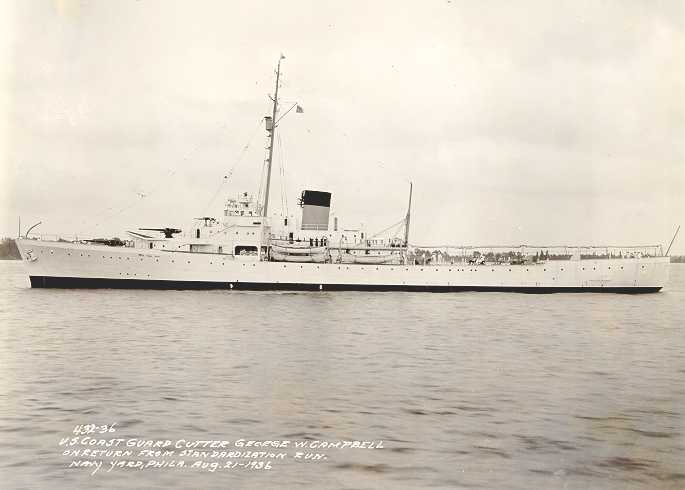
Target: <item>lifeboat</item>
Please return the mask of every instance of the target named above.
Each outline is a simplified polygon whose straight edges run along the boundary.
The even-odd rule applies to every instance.
[[[308,247],[297,246],[295,247],[279,245],[271,245],[272,254],[274,252],[281,254],[292,255],[318,255],[326,253],[327,247],[322,246],[320,247]]]
[[[284,253],[279,251],[272,247],[271,254],[271,259],[274,261],[284,262],[313,263],[325,263],[328,256],[325,252],[325,248],[323,253]]]

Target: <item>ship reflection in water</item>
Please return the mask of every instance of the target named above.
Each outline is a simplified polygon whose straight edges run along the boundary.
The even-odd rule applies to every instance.
[[[410,293],[159,291],[29,289],[21,262],[1,262],[0,322],[3,395],[0,399],[1,471],[4,488],[604,488],[682,488],[685,484],[683,431],[685,344],[681,319],[685,313],[685,267],[674,263],[670,285],[657,295],[513,295],[504,293],[440,295]],[[289,462],[267,472],[102,471],[91,477],[86,470],[67,470],[58,442],[76,423],[118,423],[118,436],[153,438],[348,439],[383,440],[384,449],[360,452],[331,452],[329,460],[310,465]]]

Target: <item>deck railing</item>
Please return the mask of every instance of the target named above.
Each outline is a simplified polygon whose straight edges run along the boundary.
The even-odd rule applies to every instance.
[[[485,245],[481,246],[471,245],[410,245],[415,255],[422,257],[432,257],[433,261],[440,262],[463,262],[477,258],[484,258],[489,262],[502,262],[512,260],[569,260],[573,258],[587,260],[652,257],[663,257],[663,250],[661,245],[645,245],[631,246],[609,245],[598,246],[574,245],[554,245],[546,246],[525,244],[521,245]]]

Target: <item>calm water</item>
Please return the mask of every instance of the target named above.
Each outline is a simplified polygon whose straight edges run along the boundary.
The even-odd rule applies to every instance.
[[[20,262],[0,262],[0,487],[7,488],[560,488],[685,488],[685,265],[673,264],[669,289],[654,295],[527,295],[492,293],[263,293],[223,292],[30,290]],[[313,463],[284,462],[270,471],[217,472],[116,470],[111,473],[69,468],[58,444],[77,424],[117,422],[117,436],[157,439],[343,439],[384,440],[386,449],[328,451],[329,460]]]

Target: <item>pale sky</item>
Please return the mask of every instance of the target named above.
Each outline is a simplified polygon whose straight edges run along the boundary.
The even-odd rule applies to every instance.
[[[1,3],[0,15],[0,235],[16,236],[18,215],[26,226],[43,220],[39,232],[123,237],[127,228],[186,225],[191,217],[220,213],[224,197],[245,190],[257,193],[266,139],[257,122],[269,111],[275,64],[284,52],[282,96],[286,107],[298,101],[305,113],[288,115],[280,125],[290,214],[303,188],[333,192],[332,206],[344,227],[355,227],[364,222],[369,233],[386,227],[405,215],[409,179],[415,183],[411,241],[418,244],[667,244],[677,225],[685,222],[685,3],[681,1],[519,1],[272,1],[23,1]],[[281,213],[280,167],[275,165],[271,209]],[[673,252],[685,254],[685,230]],[[232,168],[228,183],[219,188]]]

